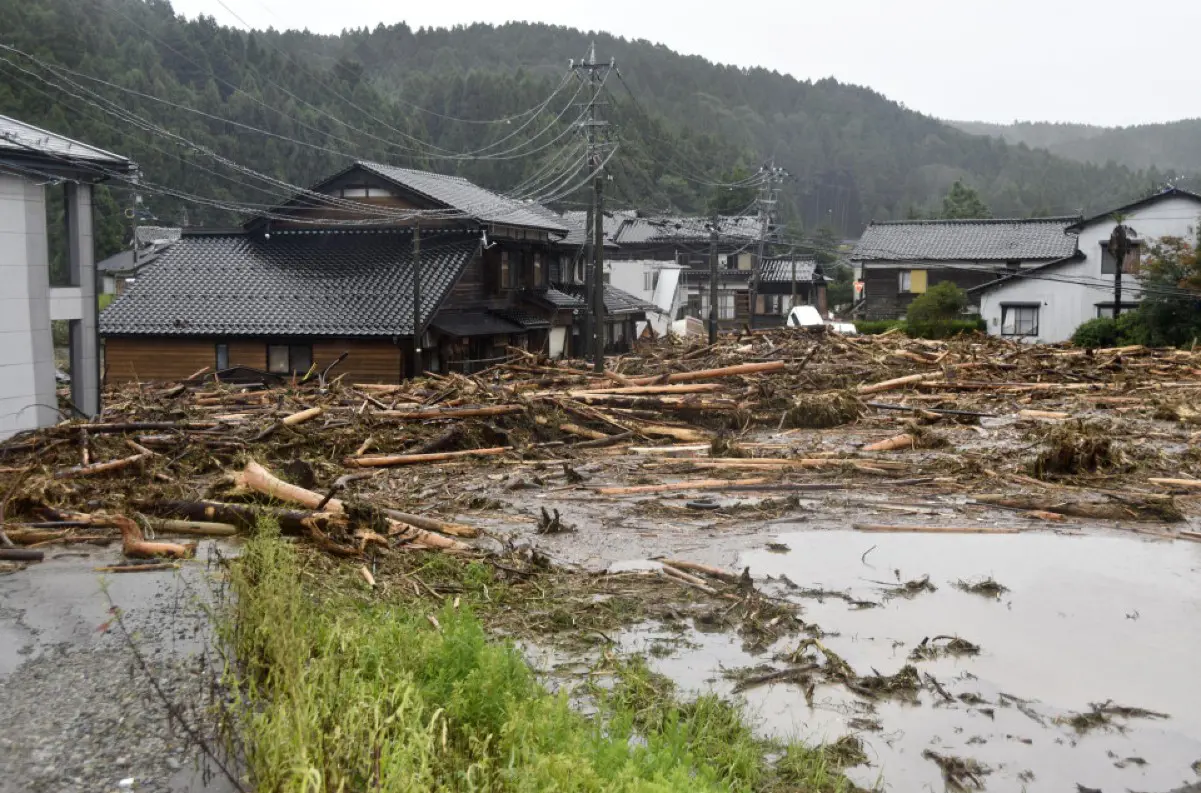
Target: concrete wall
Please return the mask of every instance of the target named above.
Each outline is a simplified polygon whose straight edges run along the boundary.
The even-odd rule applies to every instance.
[[[1000,335],[1003,307],[1008,304],[1037,304],[1039,308],[1039,336],[1023,338],[1028,341],[1050,343],[1068,340],[1079,325],[1098,316],[1098,304],[1113,302],[1113,274],[1102,274],[1102,241],[1107,242],[1116,223],[1106,220],[1091,224],[1080,232],[1078,246],[1085,259],[1034,273],[1030,277],[1014,279],[981,295],[981,314],[987,324],[989,334]],[[1157,238],[1176,236],[1192,239],[1201,221],[1201,204],[1189,199],[1175,197],[1164,199],[1130,213],[1125,222],[1143,243],[1143,257]],[[1123,304],[1140,302],[1142,295],[1138,277],[1128,274],[1123,276]]]
[[[29,180],[18,176],[0,173],[0,440],[19,431],[52,424],[57,422],[54,356],[50,322],[48,253],[44,188]]]

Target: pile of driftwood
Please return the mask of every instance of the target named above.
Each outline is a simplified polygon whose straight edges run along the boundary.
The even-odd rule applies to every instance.
[[[712,445],[710,459],[692,465],[754,472],[743,484],[750,488],[766,472],[838,466],[874,473],[903,470],[906,466],[880,457],[936,446],[940,439],[922,428],[930,422],[1008,416],[1035,424],[1070,424],[1102,410],[1113,416],[1139,415],[1173,423],[1194,445],[1201,437],[1201,353],[1130,347],[1091,351],[1019,344],[977,334],[938,342],[896,335],[845,337],[814,331],[783,329],[725,336],[715,345],[664,339],[612,360],[599,376],[584,362],[547,360],[515,349],[507,361],[475,375],[429,375],[396,385],[348,383],[334,369],[285,382],[263,374],[230,381],[202,372],[182,383],[139,383],[106,392],[102,415],[18,436],[0,445],[0,559],[35,560],[44,545],[121,539],[128,557],[184,558],[193,546],[147,540],[148,533],[222,535],[244,531],[264,514],[272,514],[283,531],[307,537],[333,554],[346,555],[403,547],[464,551],[478,530],[434,517],[336,497],[349,484],[392,468],[497,459],[573,459],[603,448]],[[791,457],[744,459],[718,450],[732,432],[839,427],[872,415],[905,419],[905,431],[858,446],[855,460]],[[1045,471],[1072,474],[1074,466],[1104,467],[1111,459],[1106,445],[1082,441],[1066,431],[1062,448],[1047,451]],[[1161,491],[1201,493],[1201,480],[1168,460],[1144,483]],[[704,488],[695,481],[608,489],[609,494]]]

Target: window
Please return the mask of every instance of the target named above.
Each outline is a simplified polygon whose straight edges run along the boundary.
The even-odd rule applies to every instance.
[[[1039,335],[1039,305],[1002,305],[1001,336],[1033,337]]]
[[[1114,302],[1096,304],[1096,316],[1099,318],[1114,318]],[[1138,309],[1139,303],[1122,303],[1121,307],[1122,313],[1127,313]]]
[[[1123,274],[1136,274],[1140,271],[1141,259],[1141,252],[1139,243],[1132,241],[1123,266]],[[1111,275],[1116,274],[1116,263],[1114,258],[1108,250],[1108,241],[1101,241],[1102,257],[1102,265],[1101,270],[1102,274]]]
[[[644,271],[644,291],[652,292],[655,287],[657,279],[657,271]]]
[[[544,285],[543,276],[543,265],[541,253],[535,252],[533,255],[533,281],[532,286],[536,288]]]
[[[229,368],[229,348],[227,343],[217,343],[215,346],[215,366],[217,371],[222,371]]]
[[[312,367],[312,349],[310,345],[267,345],[267,367],[269,372],[277,374],[305,373]]]
[[[511,285],[511,277],[509,255],[508,251],[501,251],[500,256],[500,273],[499,284],[502,289],[508,289]]]
[[[903,293],[919,294],[927,292],[927,270],[903,270],[898,273],[898,292]]]

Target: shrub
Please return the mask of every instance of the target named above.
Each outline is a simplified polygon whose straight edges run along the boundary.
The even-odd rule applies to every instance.
[[[1071,338],[1073,346],[1091,349],[1098,348],[1116,346],[1118,338],[1118,324],[1113,318],[1105,317],[1100,317],[1083,322],[1074,332]]]
[[[860,334],[867,335],[877,335],[898,327],[904,329],[906,324],[904,320],[863,320],[854,322],[855,327]]]
[[[909,323],[920,323],[956,319],[967,305],[968,301],[967,294],[952,282],[944,281],[931,287],[912,301],[908,308],[906,316]]]

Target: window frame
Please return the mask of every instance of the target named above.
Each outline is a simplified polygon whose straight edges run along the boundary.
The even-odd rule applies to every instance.
[[[511,282],[512,264],[510,260],[508,250],[502,249],[499,253],[499,262],[498,266],[499,270],[498,276],[500,290],[507,290],[511,288]]]
[[[228,342],[216,342],[214,345],[215,371],[222,371],[230,368],[229,357],[229,346]],[[221,362],[224,357],[224,364]]]
[[[312,343],[267,343],[266,348],[267,373],[278,375],[306,374],[313,365]],[[286,364],[283,370],[273,367],[272,358],[272,351],[283,348]],[[297,358],[307,357],[308,362],[302,370],[297,368]],[[296,355],[295,351],[301,351],[302,355]]]
[[[1116,260],[1109,252],[1108,240],[1100,240],[1101,254],[1101,275],[1115,275],[1118,267]],[[1134,270],[1125,268],[1127,263],[1123,262],[1122,269],[1123,275],[1135,275],[1141,264],[1143,254],[1141,240],[1130,239],[1131,250],[1127,255],[1128,262],[1132,255],[1137,263]]]
[[[533,252],[532,269],[532,288],[538,288],[544,286],[545,264],[540,251]]]
[[[1007,338],[1034,338],[1039,337],[1041,321],[1041,303],[1002,303],[1001,308],[1001,324],[1000,336]],[[1019,332],[1018,327],[1019,317],[1015,315],[1014,332],[1006,332],[1006,322],[1010,311],[1020,311],[1023,310],[1033,310],[1033,326],[1030,332]]]
[[[907,294],[911,293],[912,279],[912,270],[900,270],[898,273],[898,294]]]

